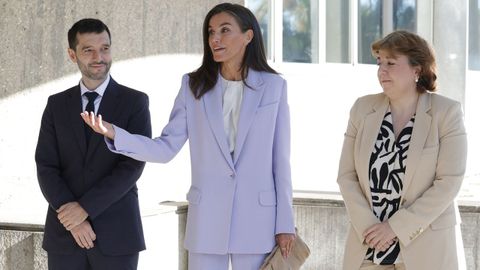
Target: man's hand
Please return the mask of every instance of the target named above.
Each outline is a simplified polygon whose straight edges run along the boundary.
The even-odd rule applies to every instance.
[[[94,243],[92,242],[96,240],[96,235],[93,230],[89,222],[85,220],[82,223],[75,227],[70,231],[76,242],[81,248],[84,248],[89,249],[94,247]]]
[[[115,134],[115,132],[112,125],[111,124],[107,122],[102,120],[102,116],[101,115],[95,116],[94,112],[83,112],[82,111],[81,116],[85,123],[89,126],[96,132],[112,140],[114,140]]]
[[[396,236],[389,224],[387,220],[386,222],[379,223],[372,226],[365,231],[363,235],[365,238],[365,243],[370,247],[383,252],[387,250],[396,240]]]
[[[78,202],[70,202],[61,206],[57,211],[58,214],[57,217],[59,220],[68,231],[72,230],[72,229],[80,224],[84,221],[85,221],[88,216],[88,213],[82,208]]]
[[[279,245],[281,253],[284,258],[287,258],[292,250],[295,239],[295,234],[283,233],[279,233],[281,234],[277,234],[275,238],[276,239],[276,243]]]

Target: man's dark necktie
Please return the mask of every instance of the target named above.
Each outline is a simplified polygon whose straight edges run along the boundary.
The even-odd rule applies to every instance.
[[[83,95],[87,96],[88,102],[85,109],[88,113],[93,112],[95,113],[95,109],[94,102],[98,95],[98,93],[94,92],[87,92]],[[87,146],[88,146],[90,138],[93,133],[93,131],[86,123],[85,125],[85,133]]]

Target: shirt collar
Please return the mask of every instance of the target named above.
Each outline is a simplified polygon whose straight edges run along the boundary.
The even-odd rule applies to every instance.
[[[95,91],[99,96],[103,97],[105,91],[109,83],[110,79],[110,75],[108,74],[107,78],[95,89],[94,90],[90,90],[86,87],[82,81],[81,79],[80,81],[80,85],[81,93],[82,97],[86,92],[90,92]]]

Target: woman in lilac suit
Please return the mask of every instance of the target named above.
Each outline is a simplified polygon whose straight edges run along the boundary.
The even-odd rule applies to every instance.
[[[207,14],[203,27],[204,54],[202,65],[195,71],[183,76],[181,87],[172,110],[169,122],[163,130],[161,136],[153,139],[144,136],[131,134],[86,112],[82,114],[83,119],[97,132],[104,135],[110,150],[139,160],[164,163],[170,161],[177,154],[188,139],[190,148],[192,173],[192,183],[186,198],[189,202],[185,246],[189,252],[189,269],[227,270],[230,260],[234,270],[257,270],[276,243],[280,246],[283,255],[288,256],[295,237],[292,203],[292,192],[289,157],[290,153],[290,129],[286,82],[267,64],[259,25],[251,11],[240,5],[223,3],[216,6]]]

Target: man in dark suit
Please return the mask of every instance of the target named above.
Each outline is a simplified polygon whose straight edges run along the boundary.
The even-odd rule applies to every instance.
[[[92,132],[83,122],[80,113],[85,110],[99,113],[108,121],[133,133],[151,136],[150,116],[147,95],[119,84],[110,77],[109,72],[112,61],[110,50],[111,42],[110,31],[104,23],[96,19],[82,19],[74,24],[68,33],[69,48],[68,53],[70,59],[77,64],[82,75],[79,85],[49,97],[43,116],[35,156],[39,183],[44,196],[49,204],[46,220],[43,247],[47,251],[49,269],[79,269],[137,269],[139,251],[145,249],[136,183],[142,172],[145,164],[121,155],[114,154],[107,149],[102,136]]]

